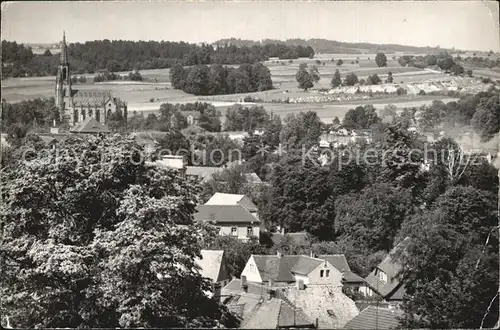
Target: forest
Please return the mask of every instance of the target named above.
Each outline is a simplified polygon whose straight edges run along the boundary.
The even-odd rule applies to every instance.
[[[98,40],[82,43],[72,43],[68,45],[69,62],[73,72],[77,74],[90,73],[105,69],[112,72],[153,69],[169,68],[177,64],[184,66],[215,64],[233,64],[254,63],[267,60],[271,57],[278,57],[284,59],[295,59],[299,57],[314,57],[314,51],[311,47],[307,47],[279,44],[279,43],[238,47],[234,45],[221,45],[216,47],[206,44],[199,45],[182,42],[149,41]],[[41,55],[34,54],[30,48],[19,43],[2,40],[2,67],[3,77],[43,76],[56,74],[59,61],[59,54],[51,54],[50,50]]]

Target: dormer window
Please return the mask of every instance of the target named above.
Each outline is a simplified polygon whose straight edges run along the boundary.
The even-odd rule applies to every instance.
[[[387,283],[387,274],[380,270],[378,270],[378,276],[380,281],[386,283]]]

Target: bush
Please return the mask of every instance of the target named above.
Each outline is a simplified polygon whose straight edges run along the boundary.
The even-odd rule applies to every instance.
[[[424,90],[420,90],[418,94],[419,95],[426,95],[425,91]]]
[[[398,96],[402,95],[406,95],[407,93],[407,92],[404,88],[400,87],[398,89],[397,87],[396,93]]]
[[[150,98],[149,102],[150,101],[152,103],[156,100],[154,98]]]

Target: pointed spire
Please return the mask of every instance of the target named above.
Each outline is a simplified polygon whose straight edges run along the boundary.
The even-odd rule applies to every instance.
[[[69,64],[68,63],[67,48],[65,35],[65,31],[63,31],[63,39],[61,45],[60,64],[65,65]]]

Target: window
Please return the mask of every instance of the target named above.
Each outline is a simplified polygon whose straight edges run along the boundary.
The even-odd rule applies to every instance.
[[[320,270],[320,277],[324,277],[324,270]]]
[[[383,271],[379,271],[379,280],[383,282],[387,282],[387,276]]]
[[[231,236],[237,236],[237,227],[232,227],[231,230]]]
[[[253,227],[247,227],[247,236],[253,236]]]
[[[217,227],[217,229],[218,235],[222,235],[222,228],[221,227]]]
[[[81,112],[82,116],[82,120],[85,120],[86,118],[86,114],[84,109],[82,109]]]
[[[326,277],[329,277],[329,274],[330,270],[326,270]]]
[[[100,110],[98,109],[96,109],[96,117],[95,117],[97,121],[100,121]]]

